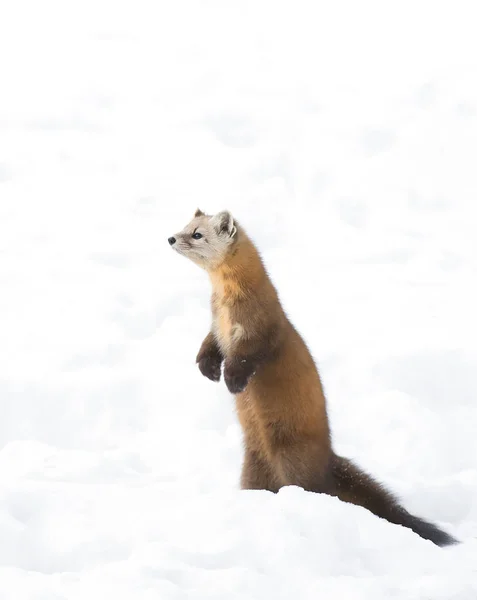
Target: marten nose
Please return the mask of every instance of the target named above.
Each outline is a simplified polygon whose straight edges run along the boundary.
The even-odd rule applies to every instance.
[[[169,244],[172,245],[176,242],[176,238],[172,236],[173,237],[169,237],[168,240]]]

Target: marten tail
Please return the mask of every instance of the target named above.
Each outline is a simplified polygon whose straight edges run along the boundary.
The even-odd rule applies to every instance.
[[[332,461],[332,472],[337,496],[343,501],[359,505],[367,509],[379,517],[383,518],[392,523],[401,525],[410,529],[423,538],[431,541],[438,546],[445,546],[457,543],[455,539],[431,523],[415,516],[406,511],[397,501],[382,485],[373,480],[373,478],[353,464],[350,460],[334,455]]]

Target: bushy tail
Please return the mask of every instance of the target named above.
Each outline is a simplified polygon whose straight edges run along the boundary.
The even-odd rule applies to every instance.
[[[379,517],[383,518],[392,523],[407,527],[423,538],[431,541],[438,546],[445,546],[457,543],[455,539],[431,523],[412,515],[399,505],[396,499],[380,484],[374,481],[372,477],[362,471],[349,460],[335,455],[333,459],[332,470],[337,496],[343,501],[349,502],[364,507]]]

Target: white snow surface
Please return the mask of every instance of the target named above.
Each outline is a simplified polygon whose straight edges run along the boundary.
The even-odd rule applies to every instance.
[[[3,2],[0,26],[0,516],[0,599],[17,600],[347,599],[475,600],[477,596],[477,283],[477,43],[473,2],[398,2],[138,1],[24,2]],[[194,358],[210,323],[209,282],[205,273],[170,250],[166,238],[186,225],[197,206],[210,213],[228,207],[257,243],[288,314],[307,342],[323,375],[336,451],[349,457],[392,489],[409,510],[438,524],[463,542],[444,550],[355,506],[290,486],[276,494],[239,490],[242,443],[233,400],[223,382],[216,385],[199,375]]]

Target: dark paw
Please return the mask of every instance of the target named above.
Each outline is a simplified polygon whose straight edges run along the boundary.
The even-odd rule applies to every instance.
[[[226,361],[224,371],[224,379],[227,387],[232,394],[239,394],[245,389],[250,379],[254,373],[253,366],[250,362],[243,358],[242,360]]]
[[[215,382],[219,382],[221,375],[221,360],[219,356],[213,355],[207,355],[202,357],[198,357],[197,361],[199,369],[204,376]]]

